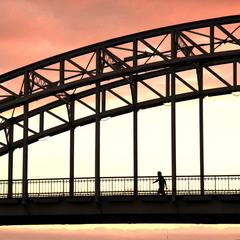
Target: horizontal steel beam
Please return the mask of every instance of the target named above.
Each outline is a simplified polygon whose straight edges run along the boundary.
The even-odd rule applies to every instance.
[[[28,137],[28,144],[32,144],[42,138],[49,136],[53,136],[70,130],[71,126],[75,127],[82,126],[95,122],[95,114],[75,120],[74,120],[70,127],[69,123],[63,124],[46,130],[36,134]],[[235,86],[231,87],[226,87],[214,89],[210,89],[202,91],[201,96],[205,97],[209,97],[222,95],[229,94],[240,91],[240,86]],[[135,108],[140,109],[146,109],[154,107],[160,106],[171,101],[171,95],[170,97],[160,98],[149,100],[142,102],[136,104]],[[119,116],[120,115],[129,113],[133,111],[133,104],[115,109],[110,110],[100,113],[100,119],[111,117]],[[200,93],[196,92],[188,93],[180,94],[175,96],[175,101],[178,102],[196,99],[200,98]],[[7,154],[9,149],[14,149],[23,147],[23,140],[19,140],[15,142],[10,146],[4,146],[0,148],[0,156]]]
[[[76,81],[68,83],[54,87],[49,88],[45,90],[25,97],[21,97],[9,102],[3,102],[0,106],[0,113],[22,105],[26,103],[30,103],[44,98],[50,96],[70,90],[90,85],[95,83],[99,81],[104,82],[112,79],[126,76],[130,76],[137,73],[143,73],[147,71],[170,69],[174,69],[176,73],[177,72],[193,69],[198,65],[205,66],[210,66],[233,62],[234,61],[239,61],[240,50],[236,51],[230,51],[222,53],[217,53],[213,55],[205,56],[206,55],[194,57],[195,56],[184,59],[179,59],[167,62],[165,61],[147,64],[148,65],[139,66],[112,72],[102,74],[96,77],[91,77],[84,79],[80,81]]]
[[[204,197],[192,196],[191,198],[182,196],[176,197],[176,201],[172,202],[171,198],[164,198],[161,196],[141,196],[137,198],[122,196],[116,197],[102,197],[97,203],[93,197],[87,197],[80,200],[79,198],[48,198],[44,199],[30,198],[23,204],[20,199],[0,200],[0,225],[12,225],[51,224],[68,224],[119,223],[209,223],[240,223],[240,211],[239,198],[225,198],[222,196],[212,196]]]

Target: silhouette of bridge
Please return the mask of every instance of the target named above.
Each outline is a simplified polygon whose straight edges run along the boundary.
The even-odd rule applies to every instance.
[[[240,223],[240,175],[204,175],[204,97],[222,95],[240,91],[239,77],[240,31],[240,16],[232,16],[182,24],[146,31],[102,42],[61,54],[0,75],[0,132],[4,137],[0,139],[0,156],[8,155],[8,180],[0,180],[0,224],[90,223],[151,222],[169,222]],[[171,176],[165,176],[168,188],[165,196],[157,194],[158,186],[152,184],[157,176],[138,176],[138,110],[160,106],[170,102],[171,114]],[[101,119],[117,116],[133,112],[133,176],[100,177],[100,153]],[[176,169],[176,102],[198,99],[199,105],[199,175],[187,176],[178,176]],[[29,145],[43,138],[56,135],[66,131],[70,132],[69,178],[28,179]],[[74,174],[75,150],[75,128],[84,125],[95,123],[95,177],[76,178]],[[22,163],[22,179],[13,179],[14,159],[14,151],[18,148],[23,148]],[[154,97],[139,99],[140,86],[151,92]],[[47,126],[47,114],[57,119],[59,123],[53,126]],[[53,110],[61,106],[66,106],[67,118]],[[77,103],[89,111],[80,116],[76,112]],[[219,69],[223,68],[230,65],[231,77],[226,77]],[[112,98],[118,99],[123,105],[113,106],[109,104]],[[38,127],[33,129],[29,123],[33,118],[37,119]],[[22,136],[15,137],[15,127],[22,128]],[[88,97],[94,97],[94,104],[87,101]],[[191,77],[182,75],[187,71],[191,71]],[[123,87],[128,94],[124,94],[118,90]],[[210,75],[215,81],[209,81]],[[156,80],[160,87],[155,87]]]

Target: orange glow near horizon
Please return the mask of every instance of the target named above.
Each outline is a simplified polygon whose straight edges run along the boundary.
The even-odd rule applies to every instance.
[[[4,239],[15,240],[24,238],[26,240],[30,240],[33,236],[37,240],[43,238],[47,240],[54,239],[58,239],[62,240],[69,239],[75,240],[80,239],[96,240],[101,239],[109,240],[114,239],[122,239],[131,240],[137,238],[141,240],[146,239],[155,240],[159,239],[174,240],[192,240],[194,238],[201,240],[210,238],[213,240],[234,240],[239,238],[240,231],[237,225],[231,225],[227,227],[223,225],[218,226],[206,225],[165,225],[167,224],[159,225],[154,224],[150,225],[149,224],[125,225],[121,224],[119,225],[83,225],[71,226],[67,225],[63,226],[49,226],[15,227],[2,227],[0,230],[1,235],[0,239]]]

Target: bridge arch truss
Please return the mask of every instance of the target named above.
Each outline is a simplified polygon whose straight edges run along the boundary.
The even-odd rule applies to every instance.
[[[100,187],[100,149],[101,119],[112,117],[127,113],[133,112],[133,172],[134,184],[133,195],[138,196],[138,110],[170,103],[171,109],[171,137],[172,169],[171,194],[174,198],[177,193],[176,154],[176,102],[198,99],[199,103],[199,120],[200,178],[200,194],[204,195],[204,118],[203,113],[204,97],[226,94],[240,91],[239,67],[240,41],[240,16],[232,16],[171,26],[134,34],[95,44],[58,55],[0,75],[0,132],[4,133],[4,137],[0,141],[0,157],[8,153],[8,197],[13,197],[13,151],[18,148],[23,148],[22,198],[28,198],[28,146],[44,137],[56,135],[66,131],[70,131],[70,165],[69,186],[70,196],[74,196],[74,140],[76,127],[95,123],[95,175],[94,180],[95,188],[95,197],[99,198],[101,194]],[[60,121],[59,125],[47,128],[45,123],[47,113]],[[147,89],[155,97],[140,99],[139,94],[141,86]],[[83,116],[76,116],[76,103],[84,106],[89,112]],[[55,113],[54,109],[61,106],[66,106],[67,118]],[[31,129],[29,122],[32,118],[39,118],[39,124],[38,129]],[[22,128],[22,137],[17,141],[14,137],[14,130],[16,126]],[[113,97],[122,102],[121,106],[113,107],[108,104]],[[220,68],[228,68],[229,76],[225,76]],[[191,72],[191,78],[183,74],[189,71]],[[93,101],[87,101],[90,97]],[[121,91],[124,86],[125,91]]]

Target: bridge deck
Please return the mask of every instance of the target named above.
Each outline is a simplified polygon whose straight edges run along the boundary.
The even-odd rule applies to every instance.
[[[75,224],[98,223],[240,223],[240,212],[239,195],[219,195],[197,196],[178,196],[173,200],[171,196],[150,196],[143,195],[136,198],[132,196],[103,196],[97,201],[92,197],[66,197],[30,198],[26,200],[17,198],[13,199],[0,199],[0,225],[43,224]]]
[[[28,198],[24,198],[22,194],[22,180],[16,180],[9,182],[4,180],[0,181],[0,225],[19,224],[52,224],[97,223],[209,223],[240,223],[240,176],[236,175],[204,176],[204,193],[200,189],[200,176],[177,176],[177,195],[173,195],[171,188],[171,177],[165,177],[168,188],[165,196],[157,194],[158,188],[158,183],[153,183],[157,176],[151,176],[138,177],[138,194],[134,196],[134,181],[133,177],[105,177],[101,178],[101,192],[100,197],[96,197],[94,188],[95,178],[81,178],[69,179],[65,178],[45,179],[28,179]],[[70,191],[71,180],[74,184],[74,192]]]

